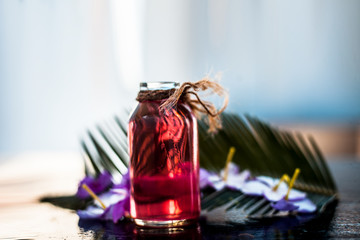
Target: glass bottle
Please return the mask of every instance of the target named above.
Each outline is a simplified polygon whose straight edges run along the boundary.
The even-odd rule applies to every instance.
[[[174,227],[188,225],[197,221],[200,211],[199,169],[197,121],[189,106],[180,100],[173,108],[165,110],[159,110],[160,105],[168,98],[156,100],[141,100],[129,120],[129,144],[131,191],[130,209],[131,216],[137,225],[148,227]],[[147,91],[168,90],[176,88],[180,85],[174,82],[140,83],[140,91]]]

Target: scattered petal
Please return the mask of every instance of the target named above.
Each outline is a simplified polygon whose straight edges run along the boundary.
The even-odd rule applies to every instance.
[[[261,182],[256,180],[252,180],[245,182],[246,183],[242,186],[241,191],[245,194],[255,196],[262,196],[265,190],[269,189],[269,187]]]
[[[228,166],[228,175],[234,175],[239,174],[239,167],[235,164],[232,162],[230,162]],[[224,177],[225,171],[225,169],[223,169],[222,171],[221,169],[220,176]]]
[[[233,163],[230,163],[229,166],[227,179],[226,183],[223,178],[224,172],[224,170],[222,170],[220,175],[214,174],[216,173],[211,173],[206,170],[201,168],[200,171],[200,188],[202,189],[208,186],[212,187],[217,190],[220,190],[227,186],[228,187],[232,189],[239,190],[241,190],[242,187],[245,182],[250,176],[250,172],[248,170],[242,171],[244,172],[239,172],[239,168]]]
[[[221,177],[215,174],[210,174],[208,177],[208,181],[211,182],[207,185],[210,186],[216,189],[216,190],[220,190],[225,187],[225,183]]]
[[[295,210],[299,208],[298,206],[294,205],[295,204],[286,200],[283,199],[275,203],[271,203],[271,206],[276,209],[280,211],[291,211]]]
[[[254,179],[261,181],[259,182],[262,182],[270,187],[272,187],[276,185],[279,181],[279,179],[275,179],[267,176],[259,176]]]
[[[99,197],[105,204],[107,206],[105,210],[100,207],[101,206],[96,206],[92,205],[85,209],[86,210],[82,210],[76,211],[81,219],[94,219],[109,220],[113,220],[115,224],[119,219],[125,216],[125,214],[129,213],[130,209],[130,198],[129,194],[124,189],[122,193],[117,192],[120,190],[112,190],[99,196]]]
[[[238,174],[229,174],[228,177],[226,184],[229,188],[239,190],[241,190],[243,186],[244,185],[246,180],[250,177],[250,173],[248,170],[244,170],[244,171]]]
[[[122,189],[111,189],[111,190],[107,192],[100,195],[99,196],[100,200],[106,205],[104,206],[109,206],[118,202],[125,199],[128,194],[128,193],[126,190]]]
[[[311,200],[307,199],[302,199],[304,200],[292,202],[294,205],[298,207],[297,211],[301,213],[311,213],[315,212],[317,208],[316,206]]]
[[[209,186],[212,187],[214,187],[212,181],[211,183],[210,178],[213,174],[202,168],[200,168],[199,175],[199,180],[200,188],[202,189]]]
[[[255,179],[263,183],[272,188],[276,186],[279,183],[280,179],[277,179],[265,176],[258,176],[260,177],[256,177]],[[286,189],[286,191],[288,187],[286,183],[285,182],[281,182],[278,188],[282,189]]]
[[[224,181],[220,180],[220,181],[213,183],[214,188],[218,191],[222,189],[226,186],[226,183]]]
[[[108,172],[102,172],[97,178],[89,177],[85,177],[79,184],[76,196],[82,199],[88,198],[89,194],[86,190],[81,187],[84,183],[96,194],[100,193],[104,191],[109,188],[113,184],[111,174]]]
[[[127,195],[124,199],[112,205],[111,205],[107,208],[106,209],[102,215],[101,218],[105,220],[111,220],[115,223],[117,222],[125,216],[125,214],[129,212],[130,208],[130,197],[128,196]]]
[[[129,191],[130,189],[130,178],[129,171],[125,174],[124,174],[122,178],[120,183],[115,185],[114,185],[113,189],[125,189]]]
[[[288,197],[288,200],[292,201],[296,201],[301,200],[306,198],[306,193],[295,189],[291,189]]]
[[[284,191],[283,189],[278,189],[275,191],[271,188],[267,188],[269,189],[264,190],[264,194],[263,194],[265,198],[269,201],[274,202],[281,201],[279,200],[283,199],[287,192],[287,190]]]
[[[83,210],[78,210],[77,213],[81,219],[96,219],[100,218],[103,213],[104,213],[104,209],[100,208],[102,207],[94,206],[90,206]]]
[[[99,196],[100,200],[107,206],[105,210],[98,205],[97,201],[94,201],[95,205],[90,206],[84,210],[76,211],[81,219],[92,219],[111,220],[115,222],[119,220],[127,214],[128,214],[130,207],[130,195],[129,197],[130,185],[129,172],[124,175],[120,183],[120,184],[115,185],[108,191],[100,195]],[[102,174],[96,179],[88,177],[84,178],[80,183],[81,184],[86,183],[90,185],[89,187],[96,193],[102,192],[112,184],[112,181],[109,185],[109,178],[111,180],[111,176],[107,173]],[[84,197],[84,195],[80,190],[78,192],[80,196]],[[105,188],[103,187],[108,186]]]
[[[285,187],[281,187],[281,184],[280,187],[275,191],[271,188],[268,189],[264,191],[264,197],[269,201],[276,202],[282,199],[286,196],[288,189],[285,185]],[[300,191],[295,189],[291,189],[288,198],[289,201],[295,201],[304,199],[306,197],[306,193]]]

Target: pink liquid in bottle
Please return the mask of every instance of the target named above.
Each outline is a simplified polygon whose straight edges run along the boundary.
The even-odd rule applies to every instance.
[[[197,122],[189,107],[185,104],[180,102],[172,109],[160,112],[159,107],[164,100],[159,100],[155,101],[146,101],[140,102],[130,119],[129,126],[129,141],[131,190],[131,216],[135,219],[135,223],[142,226],[163,227],[180,226],[192,223],[199,217],[200,211],[199,170],[197,128]]]

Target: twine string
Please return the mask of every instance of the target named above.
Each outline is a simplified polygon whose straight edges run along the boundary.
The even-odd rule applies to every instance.
[[[152,100],[156,100],[167,99],[160,105],[160,111],[169,110],[176,106],[176,105],[180,99],[184,102],[188,104],[194,113],[199,119],[203,114],[207,115],[208,119],[208,123],[209,127],[208,132],[213,133],[218,132],[216,131],[222,127],[221,123],[220,114],[224,111],[228,104],[228,94],[226,90],[218,83],[207,77],[194,83],[190,82],[185,82],[177,89],[164,90],[146,91],[140,91],[137,98],[138,101]],[[224,99],[222,107],[218,111],[213,103],[206,101],[202,100],[199,96],[197,92],[209,90],[211,94],[216,94]],[[192,95],[195,99],[191,97]]]

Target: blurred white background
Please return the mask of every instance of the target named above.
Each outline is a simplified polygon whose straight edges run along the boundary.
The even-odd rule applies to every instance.
[[[34,151],[75,151],[78,147],[78,137],[86,127],[121,111],[124,107],[134,103],[140,81],[196,81],[209,72],[223,72],[222,84],[230,91],[230,111],[241,113],[247,112],[274,123],[324,126],[335,126],[336,137],[341,135],[346,129],[344,139],[352,137],[351,148],[355,151],[360,141],[356,132],[360,121],[360,0],[317,0],[277,1],[255,0],[201,0],[197,1],[185,0],[116,1],[74,0],[0,0],[0,154]]]

